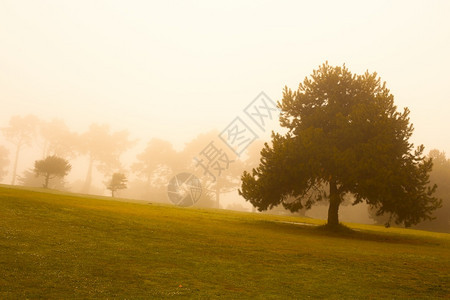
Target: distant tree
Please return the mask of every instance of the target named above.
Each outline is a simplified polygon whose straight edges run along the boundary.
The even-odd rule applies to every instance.
[[[207,145],[212,141],[217,147],[220,141],[218,137],[220,133],[218,130],[211,130],[209,131],[200,133],[195,137],[191,140],[186,143],[180,154],[180,163],[184,169],[190,169],[196,166],[197,162],[194,159],[194,157],[197,157],[202,150],[204,150]]]
[[[111,191],[111,196],[114,197],[114,193],[119,190],[128,188],[127,187],[127,180],[126,176],[122,173],[114,173],[111,178],[112,179],[107,182],[107,189]]]
[[[424,222],[418,225],[417,228],[421,229],[442,231],[450,233],[450,159],[446,158],[445,153],[435,149],[430,151],[428,156],[433,160],[433,170],[430,175],[430,180],[431,184],[436,184],[437,186],[436,196],[443,200],[442,207],[436,210],[433,215],[436,219]]]
[[[17,181],[19,185],[23,186],[32,187],[43,187],[45,183],[45,178],[36,174],[34,168],[31,168],[24,171],[17,177]],[[66,187],[66,183],[63,178],[57,177],[52,179],[48,186],[54,189],[64,191],[68,191],[68,188]]]
[[[375,73],[359,75],[353,74],[345,67],[332,67],[325,63],[309,77],[305,79],[294,92],[286,87],[283,93],[283,98],[279,106],[282,110],[280,124],[290,130],[284,135],[272,134],[272,146],[266,144],[261,153],[260,165],[249,173],[244,171],[240,194],[261,211],[280,204],[292,211],[310,207],[316,202],[325,198],[329,200],[328,219],[328,227],[335,227],[339,225],[338,211],[344,195],[351,193],[354,197],[354,205],[364,201],[376,208],[378,214],[388,214],[396,223],[400,223],[407,227],[432,218],[432,212],[441,205],[441,201],[434,196],[435,186],[429,188],[429,174],[432,168],[432,160],[422,155],[424,147],[420,146],[414,151],[409,139],[413,132],[413,127],[409,122],[409,111],[406,107],[403,112],[397,112],[393,96]],[[286,201],[294,197],[295,201]]]
[[[16,147],[11,184],[14,185],[15,183],[17,172],[17,168],[21,149],[25,146],[30,146],[37,133],[39,123],[39,119],[33,115],[28,115],[24,117],[18,116],[14,116],[10,119],[8,127],[2,128],[2,131],[7,140],[9,141]]]
[[[240,176],[244,169],[244,163],[235,156],[219,138],[220,131],[212,130],[208,132],[200,134],[192,140],[186,144],[183,150],[180,154],[180,164],[186,170],[197,175],[200,179],[203,185],[205,193],[211,198],[215,199],[215,203],[214,207],[220,208],[220,199],[221,195],[237,190],[240,183]],[[219,165],[212,166],[215,162],[207,162],[201,153],[209,146],[207,145],[211,145],[211,149],[218,149],[217,157],[222,160]],[[221,168],[220,175],[214,168],[218,169]],[[206,167],[209,163],[209,169]]]
[[[132,170],[142,181],[133,182],[131,189],[135,189],[139,186],[141,198],[167,199],[167,185],[171,178],[171,177],[175,175],[175,169],[179,168],[178,158],[178,154],[174,149],[171,143],[165,140],[157,138],[153,138],[148,143],[145,149],[136,156],[137,160],[131,167]]]
[[[154,138],[148,142],[146,147],[143,152],[137,155],[137,162],[132,165],[133,171],[139,176],[147,180],[148,183],[150,183],[154,177],[155,173],[161,173],[165,169],[169,169],[171,175],[174,168],[177,168],[178,162],[177,152],[174,149],[171,143],[165,140]]]
[[[91,124],[88,131],[79,136],[77,144],[77,149],[80,154],[86,154],[89,160],[88,169],[86,176],[85,185],[82,192],[89,192],[92,180],[92,175],[93,167],[96,166],[99,171],[105,174],[109,173],[114,169],[121,168],[120,157],[124,152],[133,146],[135,142],[130,140],[128,131],[111,132],[111,131],[108,125]]]
[[[233,160],[233,155],[227,151],[226,146],[218,138],[219,133],[216,129],[215,130],[200,134],[186,144],[182,151],[177,152],[173,147],[171,143],[165,140],[155,138],[150,141],[144,151],[137,156],[137,162],[132,165],[132,169],[141,179],[147,181],[146,186],[142,181],[135,185],[140,187],[139,197],[142,198],[142,186],[146,187],[146,194],[151,194],[154,199],[162,199],[167,198],[167,185],[172,177],[181,172],[188,172],[196,175],[200,180],[202,184],[202,194],[195,206],[202,207],[220,207],[220,195],[228,192],[237,190],[240,181],[239,179],[243,169],[242,163],[238,161],[231,163],[228,169],[214,179],[210,175],[206,174],[202,168],[198,166],[198,162],[194,158],[200,156],[200,152],[212,141],[218,146],[222,145],[221,153],[225,153]]]
[[[0,182],[7,174],[7,168],[9,164],[9,160],[8,158],[9,154],[8,151],[5,147],[1,146],[0,147]]]
[[[68,161],[62,158],[55,156],[49,156],[43,160],[36,161],[34,170],[37,176],[43,176],[45,180],[43,186],[44,188],[48,188],[49,180],[56,177],[62,178],[68,174],[71,170],[71,166]]]
[[[40,122],[39,131],[42,140],[43,154],[43,158],[51,155],[56,155],[62,157],[73,157],[75,154],[75,147],[77,140],[77,135],[70,130],[63,120],[59,119],[54,119],[50,121],[44,121]]]

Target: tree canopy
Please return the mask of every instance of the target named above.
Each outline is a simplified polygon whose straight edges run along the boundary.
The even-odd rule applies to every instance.
[[[111,179],[107,184],[107,189],[111,191],[111,196],[114,197],[116,191],[127,188],[127,179],[124,173],[114,173],[111,178]]]
[[[132,165],[132,169],[140,176],[146,179],[150,184],[155,173],[164,173],[164,169],[165,170],[169,169],[171,175],[173,170],[178,163],[177,158],[177,153],[174,149],[171,143],[165,140],[154,138],[148,142],[146,147],[143,152],[137,155],[137,162]],[[169,180],[166,178],[165,183]]]
[[[51,179],[57,177],[63,178],[65,176],[70,172],[71,166],[68,161],[62,158],[55,156],[49,156],[45,159],[36,161],[34,170],[37,176],[44,176],[45,180],[43,187],[48,188],[50,178]]]
[[[43,152],[43,157],[46,157],[50,155],[54,155],[68,157],[75,157],[75,148],[77,144],[78,140],[77,134],[71,131],[64,121],[60,119],[53,119],[50,121],[40,121],[39,131],[42,144]]]
[[[409,140],[413,132],[413,127],[410,123],[408,107],[399,112],[394,104],[394,97],[376,73],[353,74],[345,67],[333,67],[325,63],[304,80],[295,92],[285,87],[282,100],[278,104],[281,110],[280,124],[289,130],[285,135],[273,133],[271,145],[266,144],[262,150],[260,164],[250,172],[243,172],[240,194],[261,211],[280,204],[292,211],[310,207],[316,202],[327,198],[329,202],[328,225],[335,226],[339,225],[338,211],[344,195],[351,194],[355,197],[354,204],[364,201],[376,209],[378,214],[388,214],[393,221],[408,226],[432,218],[432,212],[441,205],[441,201],[433,196],[436,186],[428,186],[432,160],[423,155],[424,146],[415,147]]]

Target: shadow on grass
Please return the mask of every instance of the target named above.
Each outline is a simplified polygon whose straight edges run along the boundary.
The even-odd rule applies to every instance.
[[[439,245],[442,244],[433,238],[417,237],[395,233],[369,231],[367,230],[353,229],[342,224],[336,226],[322,225],[311,227],[313,226],[307,226],[300,224],[290,224],[286,223],[270,222],[271,226],[268,227],[279,231],[281,226],[287,233],[311,235],[354,240],[369,241],[397,244],[424,245]]]
[[[340,224],[337,226],[330,226],[326,224],[312,229],[317,231],[319,234],[323,234],[327,236],[358,240],[381,242],[397,244],[424,245],[439,245],[440,243],[432,238],[418,237],[407,235],[403,235],[398,233],[382,232],[368,231],[370,230],[353,229],[342,224]]]

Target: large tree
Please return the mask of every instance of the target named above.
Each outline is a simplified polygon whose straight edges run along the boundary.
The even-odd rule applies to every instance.
[[[24,146],[31,146],[33,140],[36,136],[39,124],[39,120],[36,116],[32,115],[28,115],[24,117],[20,116],[14,116],[10,119],[8,127],[2,128],[3,133],[7,140],[11,142],[15,147],[15,156],[14,160],[12,176],[12,180],[11,184],[14,185],[16,179],[18,162],[19,160],[20,152]]]
[[[39,160],[35,162],[35,167],[34,169],[36,176],[43,176],[45,180],[43,186],[44,188],[48,188],[49,180],[56,177],[62,178],[68,174],[71,170],[71,166],[68,161],[62,158],[55,156],[49,156],[43,160]]]
[[[346,67],[333,67],[325,63],[316,70],[298,86],[298,90],[284,89],[282,101],[278,103],[281,110],[280,123],[289,130],[285,135],[273,134],[272,145],[266,144],[261,153],[260,165],[250,172],[243,172],[240,194],[260,210],[264,210],[280,204],[293,211],[310,207],[318,200],[329,199],[328,225],[334,227],[339,224],[338,211],[344,195],[351,193],[354,197],[354,205],[363,201],[376,208],[378,214],[388,214],[397,223],[410,226],[423,220],[432,218],[432,212],[441,205],[441,201],[433,196],[436,186],[429,187],[429,173],[432,168],[432,160],[423,155],[424,146],[420,146],[414,151],[414,145],[408,141],[413,132],[413,127],[410,123],[408,108],[399,113],[394,103],[394,97],[376,74],[367,72],[361,75],[352,74]]]

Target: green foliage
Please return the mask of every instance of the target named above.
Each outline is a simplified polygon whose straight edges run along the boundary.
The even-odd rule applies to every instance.
[[[320,223],[313,219],[214,210],[183,208],[164,205],[128,203],[120,201],[106,201],[104,197],[80,196],[58,192],[47,193],[0,186],[0,299],[160,299],[175,298],[198,299],[410,299],[441,299],[449,296],[450,235],[411,230],[364,225],[347,225],[359,231],[331,233],[312,226],[303,226],[292,222]]]
[[[434,219],[425,221],[413,227],[414,228],[444,232],[450,233],[450,159],[447,159],[445,153],[434,149],[429,152],[428,157],[433,160],[433,169],[430,175],[430,182],[429,186],[437,185],[436,196],[442,199],[442,207],[435,210],[433,214]],[[369,209],[370,217],[378,224],[384,224],[388,220],[388,216],[377,216],[375,211],[373,209]]]
[[[56,177],[62,178],[68,174],[71,170],[71,166],[68,161],[62,158],[55,156],[49,156],[45,159],[36,161],[34,170],[37,176],[44,176],[45,180],[43,187],[48,189],[49,180]]]
[[[428,186],[433,161],[423,156],[424,147],[420,146],[414,151],[414,145],[408,142],[413,132],[413,127],[409,122],[409,111],[406,107],[402,112],[398,112],[394,102],[394,97],[378,77],[376,73],[353,74],[345,67],[331,67],[327,63],[312,72],[311,78],[305,78],[296,92],[285,87],[282,101],[278,104],[282,111],[280,119],[281,125],[289,130],[286,135],[272,134],[272,145],[266,144],[262,151],[260,165],[251,172],[243,172],[240,194],[260,210],[265,210],[281,203],[287,208],[293,211],[309,207],[324,198],[328,198],[330,202],[328,221],[330,225],[338,225],[338,210],[344,195],[352,193],[355,198],[354,205],[363,201],[376,208],[378,214],[389,214],[398,223],[409,226],[432,218],[432,212],[440,206],[440,200],[434,197],[436,186]],[[294,197],[295,201],[286,201]]]
[[[112,197],[114,197],[114,193],[119,190],[128,188],[127,187],[127,179],[124,173],[114,173],[112,176],[111,180],[107,183],[107,189],[111,191]]]

